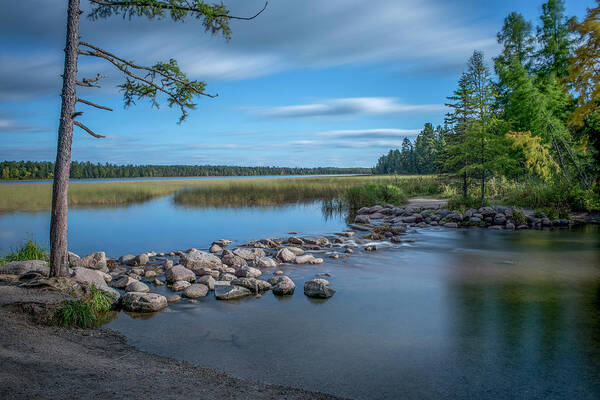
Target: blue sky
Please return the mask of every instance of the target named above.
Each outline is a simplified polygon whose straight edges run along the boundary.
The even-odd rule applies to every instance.
[[[505,16],[515,9],[537,24],[543,0],[501,1],[374,0],[369,2],[353,0],[271,0],[265,12],[252,22],[232,21],[233,37],[229,43],[220,37],[206,35],[196,19],[177,24],[167,20],[134,19],[130,22],[119,17],[96,21],[81,18],[81,38],[128,59],[147,64],[175,57],[191,78],[208,81],[207,92],[220,94],[216,99],[202,98],[185,122],[177,126],[178,113],[165,105],[157,111],[144,102],[124,110],[117,86],[123,77],[103,60],[80,58],[79,77],[93,77],[98,72],[108,75],[100,89],[78,88],[79,96],[115,108],[113,113],[78,105],[82,122],[107,138],[98,140],[75,128],[72,156],[74,160],[123,164],[199,164],[366,167],[373,166],[380,155],[399,146],[404,136],[413,137],[426,122],[442,124],[446,100],[473,49],[483,50],[489,60],[500,51],[495,38]],[[0,160],[55,160],[66,14],[65,0],[9,0],[0,15]],[[251,15],[265,4],[260,0],[225,1],[234,15]],[[567,14],[582,17],[594,0],[566,0]],[[82,10],[90,10],[87,0],[82,0]]]

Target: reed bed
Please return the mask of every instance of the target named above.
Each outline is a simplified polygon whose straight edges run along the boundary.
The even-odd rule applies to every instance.
[[[330,200],[343,198],[349,188],[372,183],[390,184],[398,186],[409,196],[422,195],[434,195],[439,192],[440,184],[436,176],[373,176],[314,177],[298,178],[251,178],[235,179],[187,180],[122,182],[80,182],[72,181],[69,187],[69,206],[74,207],[111,207],[143,202],[155,198],[173,194],[175,203],[183,206],[204,207],[272,206],[303,202],[307,203],[319,200]],[[49,210],[51,206],[51,184],[2,184],[0,188],[0,212],[29,211]]]

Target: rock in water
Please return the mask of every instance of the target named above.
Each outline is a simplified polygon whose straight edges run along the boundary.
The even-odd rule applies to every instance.
[[[212,276],[208,275],[206,275],[196,279],[195,283],[200,283],[207,286],[209,289],[210,290],[214,290],[215,280]]]
[[[295,257],[295,258],[294,262],[297,264],[303,264],[312,262],[316,258],[311,254],[303,254],[305,255]]]
[[[121,304],[126,311],[135,312],[155,312],[166,308],[168,304],[166,297],[155,293],[150,293],[128,292],[121,298]]]
[[[364,224],[369,224],[370,222],[370,217],[367,215],[357,215],[355,218],[355,223]]]
[[[125,265],[135,265],[135,256],[130,254],[126,254],[128,255],[124,255],[119,258],[119,263]]]
[[[173,284],[171,288],[174,291],[181,291],[191,286],[190,282],[181,280],[182,281],[177,281],[174,283]]]
[[[110,284],[113,287],[120,289],[124,289],[132,283],[138,281],[126,275],[122,275],[112,280]]]
[[[226,265],[230,267],[237,268],[248,265],[245,259],[239,256],[238,256],[227,250],[223,253],[222,262]]]
[[[238,278],[230,282],[232,283],[230,284],[244,287],[250,290],[254,293],[257,293],[263,291],[270,290],[272,286],[268,282],[254,278]]]
[[[296,287],[293,281],[288,277],[284,275],[273,277],[267,281],[272,285],[272,290],[275,295],[281,296],[292,295]]]
[[[149,262],[149,258],[147,254],[141,254],[137,256],[136,256],[134,260],[136,266],[137,265],[142,266],[147,264]]]
[[[241,298],[253,294],[250,290],[244,287],[233,285],[215,285],[215,297],[220,300],[229,300]]]
[[[4,265],[0,266],[0,274],[21,275],[28,272],[33,271],[37,272],[46,277],[50,276],[49,275],[49,267],[47,261],[35,260],[29,260],[25,261],[16,261],[10,262]]]
[[[262,275],[262,272],[256,268],[245,266],[244,266],[235,271],[237,272],[234,274],[238,277],[243,277],[254,278],[258,277]]]
[[[253,260],[258,257],[263,257],[267,254],[261,249],[253,248],[254,249],[241,248],[237,248],[233,251],[233,255],[234,254],[246,260],[246,261],[250,261]]]
[[[222,247],[214,243],[213,243],[209,249],[209,252],[212,253],[219,253],[223,251]]]
[[[253,260],[253,266],[256,268],[274,268],[278,267],[279,264],[273,259],[269,257],[257,257],[257,258]]]
[[[165,276],[168,282],[174,282],[182,280],[192,282],[197,278],[194,272],[188,269],[181,265],[176,265],[165,272]]]
[[[230,240],[224,239],[220,239],[213,242],[213,244],[215,244],[221,247],[225,247],[231,244],[233,242]]]
[[[330,288],[328,280],[322,279],[313,279],[304,283],[304,294],[309,297],[318,298],[329,298],[335,294],[335,290]]]
[[[106,257],[104,252],[96,252],[79,259],[73,260],[73,267],[82,267],[96,270],[100,270],[104,272],[108,272]]]
[[[296,257],[296,256],[292,251],[287,248],[282,248],[277,252],[276,257],[278,260],[284,263],[292,263]]]
[[[190,298],[197,298],[206,296],[208,294],[209,288],[203,284],[193,284],[186,288],[183,292],[183,297]]]
[[[193,270],[193,269],[206,268],[212,269],[216,267],[221,267],[222,263],[220,259],[215,255],[199,251],[193,251],[189,253],[180,256],[180,263],[187,268]]]
[[[138,281],[134,281],[127,286],[125,290],[127,292],[137,292],[146,293],[150,291],[149,287],[143,283]]]

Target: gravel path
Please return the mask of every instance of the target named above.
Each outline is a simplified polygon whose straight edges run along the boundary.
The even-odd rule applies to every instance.
[[[128,345],[124,336],[107,329],[72,330],[33,324],[27,316],[19,312],[14,312],[16,299],[32,300],[39,304],[45,302],[46,296],[34,291],[0,285],[0,399],[77,399],[81,398],[116,399],[124,398],[163,399],[334,399],[327,395],[233,378],[225,374],[143,352]],[[57,295],[50,295],[49,301],[54,302]]]

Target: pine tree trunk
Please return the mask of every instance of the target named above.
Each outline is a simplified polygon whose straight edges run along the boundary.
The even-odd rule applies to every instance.
[[[79,40],[79,19],[80,13],[79,0],[69,0],[63,81],[61,114],[59,126],[57,150],[53,183],[52,203],[50,237],[50,276],[64,276],[68,274],[67,265],[68,256],[67,237],[68,189],[71,155],[71,150],[73,130],[73,115],[75,111],[76,97],[77,64]]]

